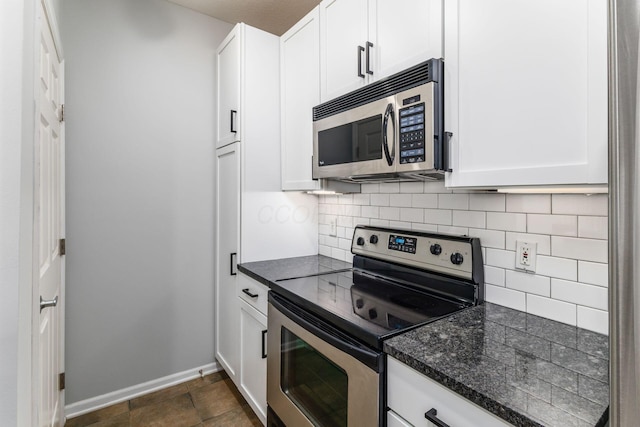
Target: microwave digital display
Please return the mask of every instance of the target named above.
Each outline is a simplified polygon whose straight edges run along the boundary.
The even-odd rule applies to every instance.
[[[400,109],[400,164],[425,162],[425,103],[421,103]]]

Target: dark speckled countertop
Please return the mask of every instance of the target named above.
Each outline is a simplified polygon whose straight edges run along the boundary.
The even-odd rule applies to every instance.
[[[486,303],[413,330],[384,342],[385,352],[516,426],[547,426],[569,427],[604,426],[607,420],[608,394],[608,337],[592,332],[493,304]],[[350,268],[351,264],[320,255],[239,264],[238,270],[269,287],[278,287],[276,280],[307,276],[330,271]]]
[[[604,426],[607,420],[608,396],[608,337],[600,334],[493,304],[487,303],[458,313],[388,340],[384,345],[385,352],[516,426]]]
[[[299,257],[253,262],[238,264],[238,270],[269,287],[278,280],[308,276],[336,270],[351,268],[351,264],[321,255],[313,255],[311,256]]]

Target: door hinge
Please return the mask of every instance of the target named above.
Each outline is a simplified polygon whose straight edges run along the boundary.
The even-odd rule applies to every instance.
[[[66,255],[66,238],[65,240],[64,238],[59,240],[59,251],[60,255]]]
[[[60,116],[59,120],[60,122],[64,122],[64,104],[61,104],[60,107]]]
[[[64,372],[59,374],[59,390],[61,391],[65,389],[65,374]]]

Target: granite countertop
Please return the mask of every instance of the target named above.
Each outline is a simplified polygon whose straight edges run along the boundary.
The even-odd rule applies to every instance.
[[[309,276],[332,271],[351,268],[351,264],[321,255],[313,255],[311,256],[299,257],[253,262],[238,264],[238,270],[269,287],[271,287],[278,280],[295,278]]]
[[[516,426],[604,426],[608,418],[608,337],[603,335],[490,303],[485,303],[416,329],[386,341],[384,345],[385,352]]]

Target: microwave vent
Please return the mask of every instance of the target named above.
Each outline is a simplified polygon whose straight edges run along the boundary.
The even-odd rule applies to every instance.
[[[434,81],[438,82],[441,78],[442,60],[438,59],[430,59],[420,64],[359,89],[319,105],[313,108],[313,120],[316,121],[333,115],[386,97],[423,84]]]

